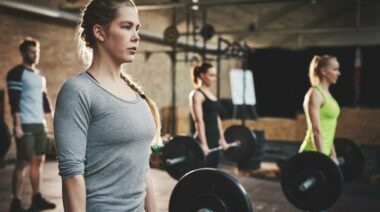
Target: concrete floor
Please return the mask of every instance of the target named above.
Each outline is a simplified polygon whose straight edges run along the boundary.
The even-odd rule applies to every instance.
[[[248,193],[254,207],[254,211],[275,212],[295,212],[300,211],[292,206],[285,198],[282,193],[279,182],[275,180],[260,179],[242,176],[237,176],[235,168],[229,165],[222,165],[221,168],[233,175],[240,181]],[[359,211],[372,212],[380,212],[380,186],[370,186],[364,183],[358,182],[345,185],[342,195],[332,208],[327,211],[332,212],[355,212]],[[57,162],[49,161],[45,164],[42,191],[46,198],[56,203],[58,207],[50,212],[58,212],[63,211],[61,196],[61,181],[58,175]],[[171,192],[177,182],[169,177],[167,173],[161,170],[151,169],[152,174],[158,210],[160,212],[164,212],[168,210],[168,204]],[[13,168],[13,164],[9,164],[4,168],[0,170],[0,212],[9,211],[9,205],[11,197],[11,175]],[[24,207],[28,207],[30,203],[30,198],[31,192],[29,184],[29,180],[27,180],[24,187],[23,202]]]

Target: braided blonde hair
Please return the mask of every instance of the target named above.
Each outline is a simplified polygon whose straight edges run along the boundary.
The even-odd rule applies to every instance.
[[[120,77],[124,80],[129,87],[130,87],[142,97],[146,102],[151,112],[154,119],[155,124],[156,128],[156,133],[153,142],[155,144],[161,145],[162,143],[161,134],[160,136],[161,127],[161,123],[160,119],[159,112],[156,105],[154,101],[147,96],[145,94],[139,85],[138,85],[130,78],[125,74],[124,73],[120,73]]]

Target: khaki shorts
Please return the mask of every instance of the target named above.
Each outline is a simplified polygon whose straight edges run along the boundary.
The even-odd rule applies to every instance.
[[[17,157],[18,160],[30,160],[33,156],[38,155],[42,155],[47,153],[50,147],[46,132],[45,133],[45,128],[43,124],[22,124],[23,133],[24,133],[23,137],[19,139],[16,139]]]

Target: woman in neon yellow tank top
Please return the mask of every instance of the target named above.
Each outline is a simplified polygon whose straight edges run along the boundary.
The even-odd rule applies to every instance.
[[[339,65],[336,57],[326,55],[322,56],[314,56],[311,62],[309,72],[309,77],[312,85],[306,94],[303,105],[306,117],[307,124],[307,128],[306,136],[300,148],[300,152],[305,151],[318,151],[330,157],[334,162],[338,163],[334,146],[334,138],[337,124],[337,120],[340,113],[340,107],[329,91],[329,87],[337,82],[338,77],[340,76]]]

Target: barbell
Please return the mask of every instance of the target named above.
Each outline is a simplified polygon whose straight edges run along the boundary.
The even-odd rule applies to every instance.
[[[198,141],[196,141],[193,137],[187,136],[175,136],[166,143],[163,148],[162,153],[162,160],[165,162],[163,163],[168,174],[175,179],[179,179],[185,174],[191,171],[205,166],[205,161],[206,157]],[[252,153],[252,146],[253,146],[252,142],[255,142],[255,140],[252,136],[253,139],[245,139],[241,140],[237,138],[233,140],[225,138],[228,144],[228,149],[224,150],[223,152],[226,158],[232,161],[237,162],[248,159]],[[220,151],[224,148],[222,148],[221,146],[210,149],[209,153]],[[229,134],[225,132],[225,136]]]
[[[168,136],[164,136],[163,139],[165,141],[163,146],[156,145],[151,147],[152,152],[161,152],[160,160],[166,170],[170,176],[177,180],[181,178],[186,173],[193,170],[204,167],[206,158],[200,145],[193,137],[187,136],[176,136],[172,137]],[[255,149],[257,141],[255,133],[244,126],[240,126],[236,125],[228,128],[224,133],[224,137],[231,148],[229,148],[223,152],[225,157],[231,161],[237,162],[237,163],[248,160],[256,149]],[[218,147],[210,150],[212,152],[222,150],[222,147]]]
[[[346,161],[340,165],[340,169],[344,177],[344,182],[350,182],[354,180],[360,176],[363,171],[364,165],[364,157],[359,147],[351,140],[347,138],[335,138],[334,143],[335,147],[338,158],[339,161]],[[245,141],[248,140],[252,140],[252,142],[248,141],[252,146],[251,148],[252,154],[249,155],[260,155],[258,153],[262,148],[257,140],[254,132],[248,128],[244,126],[234,125],[226,129],[225,134],[226,141],[229,142],[235,140]],[[287,155],[282,155],[284,156],[278,157],[285,160],[291,157]],[[269,150],[263,150],[264,152]]]
[[[211,168],[202,168],[192,171],[183,176],[175,186],[171,194],[169,202],[169,212],[195,212],[193,211],[202,212],[252,212],[253,209],[247,193],[243,187],[234,177],[223,171]]]
[[[317,211],[324,210],[332,206],[339,196],[343,186],[343,175],[340,168],[328,157],[322,153],[309,151],[298,154],[290,158],[285,165],[282,171],[281,186],[286,197],[295,207],[304,210]],[[203,168],[191,171],[181,178],[175,187],[171,195],[169,205],[169,212],[180,211],[190,212],[195,211],[201,212],[220,211],[226,212],[233,211],[252,211],[251,203],[246,192],[240,183],[226,172],[209,168]],[[337,139],[336,144],[338,148],[337,155],[340,162],[340,166],[351,166],[350,163],[357,164],[353,167],[360,167],[364,162],[360,149],[356,144],[347,139]]]
[[[186,160],[187,158],[188,157],[184,156],[185,155],[170,159],[168,157],[165,161],[166,165],[169,166],[177,164],[182,162]],[[227,148],[235,147],[239,147],[241,144],[241,142],[239,141],[235,141],[235,142],[228,144]],[[209,149],[209,154],[215,152],[223,150],[223,147],[219,146],[214,148]],[[193,141],[189,141],[192,142],[196,142],[195,140]],[[177,144],[179,144],[178,141]]]
[[[340,196],[344,183],[350,182],[359,177],[363,171],[364,165],[364,158],[360,149],[355,143],[348,139],[341,138],[334,141],[338,159],[339,165],[335,164],[329,157],[319,152],[315,152],[307,151],[296,155],[287,160],[281,172],[281,187],[286,198],[296,207],[303,210],[319,211],[327,209],[333,205]]]

